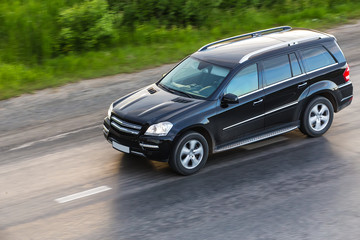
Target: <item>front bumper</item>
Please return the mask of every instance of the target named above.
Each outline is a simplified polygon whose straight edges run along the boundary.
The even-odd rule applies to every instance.
[[[106,117],[103,123],[103,133],[108,142],[112,144],[115,142],[124,146],[129,147],[129,153],[142,156],[152,160],[167,162],[169,158],[171,151],[172,146],[173,138],[166,136],[162,137],[154,136],[146,136],[140,133],[139,135],[134,135],[120,132],[113,128],[110,124],[110,120]],[[121,151],[117,148],[114,149]]]

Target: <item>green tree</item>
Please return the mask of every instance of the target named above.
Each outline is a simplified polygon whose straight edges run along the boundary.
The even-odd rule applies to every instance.
[[[61,27],[59,35],[59,45],[60,51],[64,53],[76,51],[82,51],[86,50],[97,49],[103,46],[109,45],[114,36],[114,16],[108,9],[108,4],[106,0],[90,0],[73,6],[60,12],[60,16],[58,22]]]

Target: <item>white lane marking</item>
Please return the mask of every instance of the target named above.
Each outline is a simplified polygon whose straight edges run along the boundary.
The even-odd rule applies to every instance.
[[[103,186],[99,187],[88,190],[70,195],[63,197],[55,199],[56,202],[60,203],[64,203],[75,200],[81,198],[89,196],[106,191],[111,190],[111,188],[107,186]]]
[[[68,132],[53,136],[43,139],[31,142],[26,143],[16,147],[12,148],[7,151],[11,151],[18,150],[20,149],[29,147],[37,143],[53,141],[59,139],[66,137],[68,135],[81,132],[81,131],[85,131],[91,129],[99,128],[99,126],[97,125],[95,126],[93,126],[76,130]]]

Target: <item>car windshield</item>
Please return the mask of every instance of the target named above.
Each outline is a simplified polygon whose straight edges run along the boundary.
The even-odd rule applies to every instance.
[[[159,85],[171,92],[184,95],[190,97],[208,98],[217,88],[230,71],[230,69],[214,65],[210,63],[206,62],[190,57],[182,62],[175,68],[170,72],[160,81]]]

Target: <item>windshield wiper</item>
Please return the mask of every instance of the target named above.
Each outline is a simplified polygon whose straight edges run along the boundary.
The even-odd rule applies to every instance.
[[[181,94],[190,98],[194,98],[193,97],[192,95],[182,91],[174,89],[172,89],[172,90]]]
[[[174,90],[160,83],[158,85],[163,88],[169,92],[174,93]]]
[[[182,91],[176,89],[170,88],[166,86],[163,84],[160,83],[158,84],[166,90],[172,93],[179,93],[183,95],[184,96],[186,96],[190,98],[194,98],[193,97],[192,95]]]

